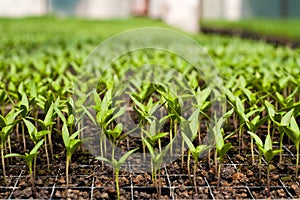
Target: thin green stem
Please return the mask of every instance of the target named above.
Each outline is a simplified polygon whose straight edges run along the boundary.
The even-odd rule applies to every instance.
[[[190,150],[188,150],[187,159],[187,167],[189,179],[191,179],[190,176],[191,178],[190,169]]]
[[[100,150],[100,156],[103,157],[104,157],[103,151],[103,147],[102,143],[103,139],[104,130],[102,127],[101,130],[99,139],[99,143],[100,147],[99,146]],[[101,160],[101,167],[103,171],[104,169],[104,162],[105,161]]]
[[[11,146],[11,141],[10,143],[11,139],[10,141],[10,136],[9,134],[7,140],[9,152],[11,154],[12,153]],[[12,162],[12,157],[10,157],[10,161]]]
[[[251,136],[251,152],[252,160],[252,164],[253,166],[255,162],[254,155],[254,148],[253,139]]]
[[[117,194],[117,199],[120,200],[120,191],[118,179],[119,174],[119,170],[117,169],[115,169],[115,179]]]
[[[221,167],[222,163],[221,158],[218,166],[217,177],[217,186],[219,189],[220,185],[221,173]]]
[[[268,197],[270,197],[270,165],[268,162],[267,172],[268,186]]]
[[[44,143],[46,157],[47,161],[47,165],[49,171],[50,168],[50,164],[48,152],[47,145],[47,141],[46,136],[44,136],[45,144]]]
[[[26,144],[25,131],[25,126],[23,122],[22,122],[21,126],[22,130],[22,135],[24,148],[24,152],[26,152]]]
[[[184,152],[185,146],[184,148],[185,144],[185,143],[183,139],[182,138],[181,151],[181,168],[183,168],[184,162]]]
[[[33,174],[34,180],[36,177],[36,165],[37,155],[34,156],[34,161]]]
[[[299,143],[297,143],[295,144],[296,148],[296,153],[297,151],[296,160],[296,177],[298,177],[298,171],[299,157]]]
[[[29,168],[30,176],[30,180],[32,189],[34,196],[35,199],[36,197],[36,189],[34,183],[35,179],[34,174],[32,168],[32,160],[27,163]]]
[[[280,133],[280,148],[278,148],[282,151],[283,141],[284,133]],[[282,161],[282,153],[281,151],[279,154],[279,162],[281,165]]]
[[[263,153],[259,152],[259,180],[261,180],[262,172],[262,168],[261,170],[262,166],[262,154]]]
[[[162,198],[161,197],[161,181],[160,174],[161,172],[159,167],[158,174],[158,188],[157,193],[158,191],[158,199]]]
[[[170,156],[172,156],[172,146],[173,132],[172,134],[173,130],[173,121],[174,120],[170,119],[170,132],[169,130],[170,141],[171,145],[170,146]]]
[[[68,189],[69,183],[69,165],[71,158],[69,155],[67,155],[66,160],[66,189]]]
[[[196,194],[198,194],[197,186],[196,177],[197,164],[198,162],[196,159],[194,162],[194,175],[193,173],[194,186]]]
[[[54,155],[53,151],[52,136],[51,132],[53,132],[51,130],[53,129],[50,127],[48,127],[49,132],[48,135],[49,144],[51,156],[51,160],[55,159],[52,157],[54,156],[53,153]],[[46,142],[46,137],[45,139],[45,144]]]
[[[4,150],[3,145],[0,146],[1,148],[1,155],[2,165],[4,180],[4,181],[7,186],[6,172],[5,165],[4,154]]]

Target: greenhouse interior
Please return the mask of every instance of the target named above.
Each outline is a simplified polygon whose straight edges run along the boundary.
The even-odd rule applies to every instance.
[[[300,135],[300,1],[295,0],[0,0],[0,144],[1,156],[0,179],[0,199],[300,199],[299,153]]]

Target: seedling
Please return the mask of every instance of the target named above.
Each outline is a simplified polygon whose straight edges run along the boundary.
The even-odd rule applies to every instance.
[[[121,167],[125,162],[130,155],[134,153],[137,149],[133,149],[127,152],[121,157],[119,161],[118,161],[114,158],[113,158],[110,160],[107,159],[107,158],[99,156],[100,157],[96,157],[97,161],[98,160],[104,161],[112,165],[114,169],[115,173],[115,181],[117,193],[117,199],[120,200],[120,191],[118,177],[119,179],[119,172]]]
[[[195,147],[192,142],[186,135],[187,134],[183,133],[182,136],[189,149],[194,159],[194,167],[193,176],[195,192],[198,193],[197,187],[196,176],[197,166],[199,159],[200,155],[204,152],[210,147],[206,145],[199,145]],[[189,175],[190,177],[190,174]]]
[[[71,135],[70,136],[69,131],[67,125],[67,124],[64,123],[62,129],[62,136],[63,140],[66,150],[67,155],[66,158],[66,188],[68,188],[69,184],[69,167],[73,153],[75,152],[78,147],[82,142],[81,140],[75,138],[78,136],[78,135],[80,131],[78,131],[74,133]]]
[[[229,142],[225,144],[225,140],[223,136],[224,134],[224,132],[222,128],[221,127],[224,121],[224,120],[222,117],[216,124],[213,128],[213,131],[216,143],[216,150],[218,157],[218,162],[219,160],[217,171],[217,185],[219,188],[221,176],[221,168],[223,161],[224,158],[226,154],[230,149],[232,146],[233,145]]]
[[[1,129],[0,133],[1,141],[0,145],[1,151],[1,156],[3,173],[5,184],[7,184],[6,178],[6,174],[4,158],[4,150],[5,144],[13,128],[17,122],[18,121],[15,121],[16,118],[22,111],[23,110],[16,112],[13,110],[11,110],[5,117],[1,115],[0,116],[0,129]]]
[[[263,155],[268,165],[267,169],[268,187],[268,194],[270,197],[270,172],[271,166],[270,168],[270,163],[275,155],[276,155],[283,151],[281,150],[273,150],[273,145],[272,140],[270,134],[268,134],[265,140],[265,141],[264,145],[262,141],[256,134],[249,132],[248,132],[255,140],[260,153],[260,156]],[[260,167],[261,169],[261,165],[260,163]],[[260,162],[261,164],[261,161]]]
[[[297,152],[296,159],[296,177],[298,177],[299,159],[299,152],[300,136],[300,132],[299,125],[298,125],[296,120],[294,116],[291,116],[289,122],[287,126],[283,126],[283,128],[285,132],[295,145],[296,151]]]
[[[28,167],[29,168],[30,178],[32,186],[32,190],[36,193],[35,186],[34,188],[34,183],[35,179],[34,178],[33,171],[32,167],[33,161],[36,157],[36,156],[39,152],[39,149],[42,145],[44,141],[44,139],[43,139],[39,141],[29,153],[25,153],[25,155],[14,153],[9,154],[5,155],[6,158],[11,157],[20,157],[24,159],[25,160]],[[36,194],[35,195],[36,197]]]

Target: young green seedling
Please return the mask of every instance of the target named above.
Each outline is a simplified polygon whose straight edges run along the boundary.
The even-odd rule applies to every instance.
[[[112,107],[112,91],[110,88],[105,94],[105,95],[101,101],[100,97],[96,91],[94,91],[94,95],[95,109],[97,111],[96,118],[97,123],[99,124],[101,128],[100,137],[100,155],[102,156],[106,155],[106,146],[104,146],[104,151],[102,146],[103,142],[103,138],[109,125],[117,118],[125,113],[125,111],[126,107],[124,106],[120,108],[116,107]],[[103,145],[106,145],[105,141]]]
[[[66,156],[66,188],[68,188],[69,184],[69,167],[73,153],[75,152],[77,148],[82,142],[81,140],[75,138],[78,136],[78,135],[80,131],[78,131],[74,133],[71,135],[70,136],[69,131],[66,123],[64,123],[62,129],[62,136],[63,140],[66,150],[67,155]]]
[[[4,152],[5,144],[13,128],[17,122],[18,121],[15,121],[16,118],[22,111],[23,110],[16,112],[12,109],[5,117],[1,115],[0,116],[0,135],[1,143],[0,141],[1,156],[3,173],[5,184],[7,184],[6,178],[6,174],[4,158]]]
[[[278,154],[283,151],[281,150],[273,150],[273,146],[271,138],[272,137],[268,134],[265,141],[264,148],[260,147],[258,147],[263,153],[265,159],[268,164],[267,175],[268,173],[268,194],[270,197],[270,167],[270,163],[273,158],[276,154]]]
[[[29,168],[30,178],[32,186],[32,190],[34,191],[34,195],[36,196],[36,191],[34,185],[34,179],[32,166],[34,158],[36,158],[36,156],[39,152],[39,149],[42,145],[44,141],[44,139],[43,139],[39,141],[29,153],[25,153],[25,155],[14,153],[9,154],[5,155],[6,158],[11,157],[20,157],[24,159],[25,160],[28,167]]]
[[[298,176],[299,160],[299,152],[300,136],[300,132],[299,125],[298,125],[296,120],[294,116],[291,116],[291,117],[287,126],[283,126],[283,128],[285,132],[295,145],[296,151],[297,152],[296,157],[296,177]]]
[[[32,140],[35,145],[44,137],[44,140],[46,140],[46,135],[47,135],[49,131],[47,130],[38,131],[36,127],[28,120],[23,118],[23,122],[24,122],[28,130],[29,135],[31,140]],[[34,179],[36,175],[36,156],[34,159],[33,171]],[[47,157],[48,158],[47,149],[46,151],[47,146],[45,146],[46,153]],[[49,158],[48,160],[47,158],[47,162],[49,162]],[[48,165],[49,168],[49,163],[47,163]]]
[[[143,133],[147,136],[147,140],[153,147],[157,141],[158,145],[158,148],[160,152],[161,150],[161,139],[169,134],[168,132],[160,132],[160,130],[165,121],[172,115],[168,115],[158,120],[155,118],[152,120],[151,121],[150,125],[149,130],[146,130],[142,129]]]
[[[100,157],[96,157],[97,161],[98,160],[104,161],[112,165],[114,169],[115,173],[115,181],[117,193],[117,199],[119,200],[120,198],[120,191],[118,177],[119,179],[119,172],[121,167],[125,162],[130,155],[134,153],[137,149],[133,149],[125,153],[119,160],[119,161],[114,158],[111,159],[113,160],[108,160],[107,158],[99,156]]]
[[[156,178],[156,172],[158,171],[159,178],[158,176],[159,183],[159,187],[157,188],[158,194],[159,198],[161,194],[161,189],[160,184],[161,186],[160,177],[160,172],[161,164],[163,160],[163,159],[168,151],[170,150],[171,144],[173,141],[167,145],[163,150],[158,152],[147,140],[148,139],[142,138],[143,141],[146,145],[150,153],[151,159],[152,177],[152,181],[155,182]]]
[[[232,109],[223,114],[223,116],[219,119],[217,119],[216,114],[214,118],[215,123],[213,127],[210,127],[209,131],[213,134],[215,142],[216,142],[215,146],[216,148],[215,155],[214,160],[215,158],[215,170],[217,173],[217,178],[218,183],[217,184],[219,188],[221,176],[221,167],[224,157],[228,151],[229,151],[232,146],[233,145],[229,142],[225,144],[225,141],[235,133],[235,132],[232,133],[224,137],[224,131],[222,127],[223,123],[231,116],[234,110]],[[218,160],[219,162],[219,163],[217,162]]]
[[[194,141],[197,136],[198,131],[199,127],[199,109],[196,109],[191,115],[188,120],[184,120],[186,119],[182,118],[181,126],[183,134],[185,134],[189,139],[190,137],[190,141]],[[181,150],[182,155],[181,156],[181,166],[183,169],[184,161],[184,154],[185,148],[184,144],[187,142],[183,139],[182,141]],[[188,173],[190,176],[190,154],[191,152],[189,147],[188,151],[187,162],[187,167]]]
[[[257,146],[257,147],[261,147],[259,148],[259,179],[261,180],[261,172],[262,164],[261,166],[262,158],[262,152],[261,150],[260,152],[260,148],[263,148],[263,146],[264,146],[262,141],[255,133],[248,131],[248,135],[249,133],[251,137],[252,138],[254,139]]]
[[[185,133],[182,133],[182,136],[190,151],[194,159],[194,172],[193,176],[195,192],[198,193],[197,187],[196,176],[197,165],[199,160],[200,155],[204,152],[210,147],[206,145],[199,145],[195,147],[192,142],[189,138]],[[190,174],[189,175],[190,177]]]
[[[238,114],[240,118],[239,136],[239,151],[240,153],[242,148],[243,149],[244,145],[243,136],[242,138],[244,130],[244,125],[249,122],[249,120],[245,113],[245,109],[243,103],[240,98],[236,96],[235,101],[236,109]]]
[[[260,115],[255,115],[257,116],[253,117],[254,114],[258,112],[261,112],[264,107],[262,107],[260,108],[254,109],[254,110],[248,113],[247,113],[246,117],[250,119],[252,116],[252,119],[247,122],[246,121],[247,128],[248,128],[250,132],[254,133],[258,130],[261,125],[265,123],[265,122],[268,118],[266,117],[262,119],[260,119]],[[251,137],[251,152],[252,162],[253,166],[255,162],[254,159],[254,152],[253,137]]]
[[[43,129],[44,130],[48,130],[48,137],[50,149],[51,155],[52,160],[53,158],[53,149],[51,135],[52,125],[56,124],[55,123],[54,120],[54,103],[52,103],[48,110],[44,119],[45,120],[38,119],[38,123],[39,121]],[[47,158],[48,170],[49,168],[49,162],[50,164],[48,153],[47,146],[47,142],[45,139],[45,150]]]
[[[225,140],[223,136],[224,134],[224,132],[222,128],[221,127],[224,121],[223,120],[225,119],[221,118],[216,124],[213,128],[213,133],[215,138],[216,144],[216,152],[218,156],[219,164],[218,163],[217,178],[217,185],[219,188],[221,176],[221,166],[223,162],[224,157],[228,151],[229,151],[232,146],[233,145],[229,142],[225,144]]]
[[[271,166],[270,168],[270,163],[274,156],[283,151],[281,150],[273,150],[273,145],[272,140],[270,134],[268,134],[265,140],[265,141],[264,145],[262,141],[256,134],[249,132],[248,132],[255,140],[258,148],[260,152],[260,156],[263,155],[268,165],[267,170],[268,188],[268,196],[270,196],[270,172]]]
[[[23,90],[24,90],[23,88],[23,84],[21,84],[18,89],[18,91],[21,95],[21,100],[18,104],[19,110],[22,110],[21,115],[22,118],[24,119],[28,114],[30,110],[30,108],[28,98],[26,94]],[[22,135],[24,148],[24,152],[26,152],[26,142],[24,129],[24,125],[23,123],[21,124],[22,130]]]
[[[288,126],[294,111],[294,109],[292,109],[289,111],[285,113],[286,112],[276,112],[274,106],[270,103],[267,101],[265,101],[265,106],[266,106],[268,111],[269,117],[274,124],[278,127],[278,131],[280,135],[280,150],[282,150],[283,137],[284,137],[285,132],[283,127]],[[280,153],[280,156],[279,163],[282,163],[282,153]],[[270,122],[268,125],[268,131],[270,128]],[[274,132],[274,128],[273,131],[272,136]]]

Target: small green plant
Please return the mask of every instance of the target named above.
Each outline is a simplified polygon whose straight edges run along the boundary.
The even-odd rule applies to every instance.
[[[27,127],[30,138],[36,146],[36,144],[44,137],[45,142],[46,140],[46,135],[47,135],[49,131],[47,130],[38,131],[34,124],[28,120],[23,118],[23,121],[26,126]],[[33,166],[33,173],[35,179],[36,173],[36,154],[35,156]],[[47,150],[46,141],[45,143],[45,152],[46,152],[48,168],[49,168],[49,160]]]
[[[152,177],[152,181],[155,182],[156,182],[157,178],[156,177],[156,173],[158,170],[158,176],[159,185],[157,187],[158,196],[160,197],[161,195],[161,187],[160,172],[161,164],[163,160],[163,159],[168,151],[170,150],[171,144],[173,141],[169,143],[168,144],[162,151],[158,151],[144,138],[142,138],[143,141],[146,145],[150,153],[151,159]]]
[[[204,152],[210,147],[206,145],[199,145],[195,147],[192,142],[189,138],[185,133],[182,133],[182,136],[190,151],[194,159],[193,179],[194,183],[195,192],[198,193],[197,187],[196,176],[197,166],[199,159],[200,155]],[[189,169],[189,166],[188,167]],[[190,174],[189,175],[190,177]]]
[[[260,153],[260,157],[263,155],[268,165],[267,170],[268,188],[268,196],[270,196],[270,171],[271,169],[270,164],[274,156],[283,151],[281,150],[273,150],[273,145],[272,140],[270,134],[268,134],[265,140],[265,141],[264,145],[262,141],[256,134],[249,132],[248,132],[255,140]],[[261,161],[260,162],[260,169],[261,167]],[[259,159],[261,160],[261,158]],[[260,172],[261,174],[261,171]]]
[[[6,143],[10,133],[17,122],[18,121],[15,121],[16,118],[22,111],[15,112],[15,110],[11,110],[5,117],[1,115],[0,116],[0,133],[1,141],[0,145],[1,151],[1,156],[3,173],[5,184],[7,184],[6,175],[5,165],[4,158],[4,153],[5,143]]]
[[[39,148],[43,145],[44,139],[43,139],[39,141],[29,153],[25,153],[25,155],[20,154],[16,153],[13,153],[5,155],[6,158],[11,157],[19,157],[23,158],[26,162],[27,165],[29,169],[30,176],[30,180],[32,187],[32,191],[34,191],[34,196],[36,196],[36,191],[34,185],[35,177],[34,179],[33,170],[33,161],[36,157],[36,156],[39,152]]]
[[[219,161],[218,165],[218,169],[216,166],[217,172],[217,184],[218,188],[220,186],[221,172],[221,167],[225,156],[232,146],[233,145],[229,142],[225,144],[225,140],[223,136],[224,134],[224,132],[222,128],[221,128],[223,121],[223,119],[220,119],[216,124],[214,128],[213,127],[213,131],[216,143],[216,152],[218,156],[218,161]]]
[[[113,120],[124,114],[125,110],[126,107],[124,106],[120,108],[119,109],[117,105],[114,105],[117,107],[112,107],[112,91],[110,88],[105,94],[102,100],[99,95],[96,91],[93,92],[94,94],[95,109],[97,113],[96,116],[96,120],[100,127],[101,127],[100,136],[100,142],[99,140],[100,146],[99,145],[100,150],[100,156],[106,156],[106,143],[103,141],[107,130],[108,130],[109,124],[110,126],[113,121]]]
[[[76,138],[78,135],[80,131],[78,131],[74,133],[71,135],[70,134],[66,123],[64,123],[62,129],[62,136],[63,140],[66,150],[67,155],[66,156],[66,188],[68,188],[69,184],[69,167],[73,153],[75,152],[79,145],[81,145],[82,141],[81,140]]]
[[[213,133],[214,139],[216,144],[215,145],[216,149],[215,154],[215,170],[217,173],[217,185],[219,188],[221,176],[221,168],[223,161],[224,158],[226,154],[230,149],[232,146],[233,145],[229,142],[225,144],[226,140],[234,134],[234,132],[224,137],[224,131],[222,127],[223,123],[226,121],[229,116],[231,116],[234,110],[232,109],[231,109],[221,116],[220,119],[217,119],[216,115],[214,120],[215,122],[214,127],[211,128],[210,132]]]
[[[299,125],[298,125],[296,120],[294,116],[291,116],[287,126],[283,126],[283,128],[285,132],[295,145],[296,151],[297,152],[296,157],[296,167],[295,174],[296,172],[296,177],[298,176],[299,160],[299,152],[300,136],[300,132]],[[290,111],[291,112],[294,110]]]
[[[106,162],[110,164],[111,164],[114,169],[115,175],[115,180],[117,195],[117,199],[119,200],[120,198],[120,192],[119,183],[118,178],[119,180],[119,174],[121,166],[122,166],[130,155],[134,153],[137,149],[132,149],[124,154],[119,160],[117,160],[114,158],[113,158],[110,160],[104,157],[98,156],[100,157],[96,157],[97,160],[105,161]]]

